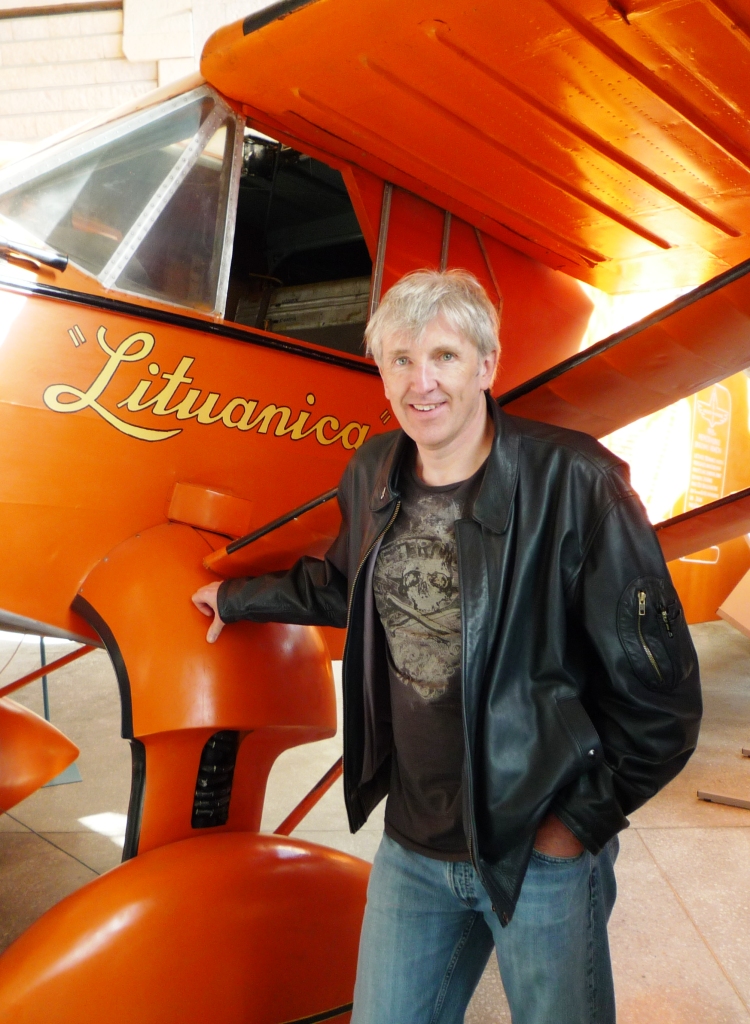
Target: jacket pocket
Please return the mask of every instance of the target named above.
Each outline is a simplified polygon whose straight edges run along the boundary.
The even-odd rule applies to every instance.
[[[618,607],[618,634],[634,673],[643,685],[652,690],[667,693],[672,692],[694,668],[694,651],[680,602],[670,580],[652,576],[644,576],[633,580],[622,594]]]
[[[581,764],[588,770],[594,767],[602,761],[603,755],[601,740],[594,725],[578,697],[572,696],[561,698],[556,698],[557,707],[566,731],[572,740],[578,752]]]

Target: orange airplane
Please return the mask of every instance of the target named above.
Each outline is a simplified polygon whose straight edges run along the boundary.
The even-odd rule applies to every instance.
[[[709,619],[750,567],[750,463],[746,367],[750,362],[750,10],[745,0],[530,0],[527,4],[430,0],[285,0],[215,33],[204,49],[200,73],[66,134],[0,171],[0,627],[81,641],[71,658],[103,645],[116,670],[134,769],[123,864],[49,910],[0,957],[0,1022],[161,1021],[275,1024],[348,1020],[368,865],[288,835],[338,774],[336,765],[273,836],[259,834],[266,780],[274,760],[287,747],[333,735],[336,727],[331,662],[345,647],[340,631],[239,623],[211,647],[190,596],[204,581],[289,567],[300,554],[322,555],[337,529],[336,483],[353,450],[394,424],[374,365],[361,354],[364,325],[386,289],[404,273],[422,266],[468,268],[504,309],[498,400],[510,412],[584,430],[634,452],[654,450],[654,506],[667,510],[657,528],[691,621]],[[7,698],[27,677],[0,689],[0,809],[7,810],[74,760],[77,751],[61,733]],[[675,300],[581,351],[596,297],[669,290]],[[679,458],[684,481],[661,487]]]

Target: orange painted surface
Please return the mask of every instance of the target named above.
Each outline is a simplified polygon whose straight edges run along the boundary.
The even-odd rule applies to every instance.
[[[742,497],[750,483],[750,424],[748,402],[748,379],[744,373],[738,373],[694,395],[688,402],[691,426],[688,475],[685,492],[672,509],[677,518],[673,529],[665,527],[663,545],[667,558],[680,557],[669,566],[690,623],[717,619],[717,609],[750,566],[750,547],[746,540],[750,525],[747,499]],[[694,518],[681,519],[685,512],[694,514]],[[726,501],[711,512],[711,506]]]
[[[331,627],[323,627],[320,631],[326,641],[332,660],[341,660],[343,657],[346,638],[346,631],[342,629]]]
[[[355,165],[342,165],[340,168],[372,261],[376,258],[384,184],[383,179]]]
[[[726,504],[712,508],[708,506],[704,512],[697,510],[683,518],[678,516],[675,521],[668,521],[669,525],[659,526],[657,532],[665,557],[668,561],[683,557],[703,548],[721,544],[742,534],[750,534],[750,493],[745,488],[734,501],[730,495]]]
[[[321,554],[337,524],[334,504],[228,557],[225,539],[251,532],[336,485],[351,454],[367,437],[394,425],[379,382],[353,357],[349,368],[262,346],[271,337],[247,328],[241,341],[210,334],[213,317],[191,312],[192,327],[158,322],[159,303],[149,298],[115,312],[1,288],[0,297],[0,539],[0,610],[88,639],[101,628],[133,714],[124,731],[144,746],[146,778],[138,857],[62,901],[0,958],[0,1021],[68,1022],[90,1020],[285,1023],[349,1003],[368,866],[333,851],[257,835],[268,770],[286,747],[332,735],[336,724],[329,653],[340,654],[344,632],[241,623],[207,646],[206,621],[188,600],[198,585],[219,577],[286,567],[301,553]],[[697,285],[750,257],[750,80],[744,43],[748,28],[707,0],[661,4],[627,0],[627,16],[604,0],[531,0],[526,4],[445,0],[317,0],[245,36],[239,23],[216,32],[203,53],[202,72],[255,127],[341,170],[371,256],[376,255],[385,180],[395,185],[384,267],[385,289],[407,270],[440,264],[446,210],[452,214],[447,264],[473,270],[492,296],[505,295],[499,391],[508,391],[577,352],[592,307],[574,277],[617,291]],[[750,292],[744,279],[530,392],[507,410],[602,435],[746,366]],[[741,538],[671,567],[691,622],[709,618],[750,565],[750,550]],[[236,730],[240,737],[228,822],[203,836],[190,823],[203,744],[219,730]],[[101,297],[102,285],[72,267],[62,275],[40,269],[37,280]],[[21,727],[0,701],[0,750]],[[21,761],[2,772],[17,791],[27,771]],[[86,620],[70,608],[79,591],[95,615]],[[30,765],[44,748],[30,741],[23,749]]]
[[[58,729],[28,709],[8,698],[1,698],[0,706],[0,813],[7,811],[55,777],[76,760],[79,749]]]
[[[750,359],[750,267],[738,268],[736,277],[706,295],[700,290],[646,319],[643,326],[626,329],[518,389],[500,397],[501,406],[509,413],[585,431],[608,442],[607,436],[682,399],[688,399],[690,428],[679,444],[690,448],[683,487],[670,513],[676,517],[750,486],[750,435],[748,413],[748,379],[742,371]],[[750,526],[745,502],[673,524],[665,520],[660,534],[667,559],[681,559],[671,563],[672,574],[690,623],[715,619],[718,606],[748,567],[746,544],[732,542]],[[675,450],[663,452],[662,472],[669,474],[682,452]],[[709,553],[698,550],[713,545]],[[654,440],[662,447],[663,437]]]
[[[668,565],[674,583],[684,607],[687,621],[693,623],[718,619],[717,610],[745,574],[750,568],[750,547],[743,535],[708,550],[696,552],[684,560],[671,561]]]
[[[328,648],[319,632],[311,627],[243,622],[226,631],[215,645],[206,644],[207,621],[190,601],[190,595],[215,577],[202,566],[203,557],[210,549],[206,538],[188,526],[172,524],[154,527],[116,547],[88,576],[79,592],[107,625],[106,639],[116,667],[123,662],[128,680],[119,679],[121,688],[126,685],[132,708],[132,731],[125,722],[125,734],[144,742],[146,750],[146,783],[139,851],[197,834],[191,824],[198,765],[205,742],[218,730],[238,730],[242,736],[232,789],[229,820],[212,831],[254,831],[259,829],[267,775],[275,759],[285,748],[335,735],[336,706]]]
[[[170,500],[167,515],[170,521],[184,523],[217,534],[239,537],[248,532],[249,527],[253,520],[253,502],[194,484],[177,483]]]
[[[386,406],[378,378],[292,355],[118,313],[0,290],[0,427],[4,441],[0,462],[0,536],[4,537],[0,608],[90,638],[90,628],[69,608],[82,578],[116,545],[143,530],[166,521],[170,498],[177,483],[199,485],[252,503],[249,528],[255,528],[335,485],[356,444],[384,428],[379,416]],[[67,332],[76,323],[87,341],[76,348]]]
[[[291,567],[297,559],[303,555],[323,557],[338,533],[341,520],[337,501],[333,499],[314,508],[232,553],[227,552],[227,545],[215,549],[204,557],[203,563],[205,567],[225,578],[234,578],[246,575],[258,575],[266,571],[275,571]],[[346,637],[346,630],[330,627],[324,627],[319,630],[326,642],[332,660],[342,660]]]
[[[612,291],[697,284],[750,256],[750,80],[746,43],[750,22],[739,10],[705,0],[660,4],[631,0],[620,9],[601,0],[529,0],[520,16],[518,4],[483,0],[468,7],[459,0],[361,0],[318,0],[243,35],[242,21],[220,30],[206,43],[200,68],[208,81],[271,127],[329,151],[433,202],[534,258]]]
[[[750,569],[741,579],[732,591],[726,598],[718,610],[718,615],[750,639]]]
[[[496,394],[509,390],[560,361],[577,353],[593,307],[575,281],[518,252],[484,232],[480,235],[473,225],[457,217],[451,217],[446,267],[467,269],[478,278],[493,302],[499,302],[498,290],[502,297],[501,357],[499,374],[493,390]],[[383,293],[405,274],[423,267],[439,268],[445,215],[442,209],[401,189],[394,189],[390,213],[383,282]]]
[[[399,188],[393,190],[386,254],[386,261],[383,280],[383,293],[405,274],[425,266],[439,267],[444,217],[442,209],[409,192]]]
[[[139,737],[179,729],[212,727],[242,729],[282,728],[309,730],[319,739],[335,730],[335,713],[330,668],[324,646],[311,627],[242,623],[223,634],[221,642],[210,646],[205,640],[207,621],[190,601],[190,594],[216,577],[203,568],[202,559],[209,546],[196,530],[172,523],[150,529],[118,546],[85,580],[79,594],[94,607],[112,632],[128,670],[133,707],[133,734]]]
[[[0,958],[0,1021],[4,1024],[72,1024],[107,1020],[113,1024],[166,1024],[206,1024],[207,1020],[230,1024],[280,1024],[311,1017],[351,1003],[359,934],[370,865],[337,851],[286,838],[254,835],[212,835],[155,850],[112,870],[62,901],[33,925]],[[336,1021],[348,1022],[350,1016],[344,1009]]]
[[[205,566],[223,577],[232,578],[290,568],[304,554],[322,558],[339,532],[341,518],[338,502],[333,498],[233,552],[229,553],[226,546],[208,554],[204,559]]]

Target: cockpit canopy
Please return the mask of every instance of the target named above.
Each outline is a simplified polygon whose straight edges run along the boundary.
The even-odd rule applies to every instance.
[[[201,87],[164,103],[91,130],[8,169],[0,178],[0,214],[36,238],[67,254],[76,265],[97,278],[105,286],[211,312],[222,309],[227,288],[229,255],[225,251],[232,165],[241,131],[235,114],[209,87]]]
[[[59,141],[0,172],[0,234],[54,248],[106,289],[199,311],[339,349],[361,353],[372,263],[341,172],[249,128],[210,86],[203,85]]]

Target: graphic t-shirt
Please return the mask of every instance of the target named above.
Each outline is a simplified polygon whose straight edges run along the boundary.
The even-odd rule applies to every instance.
[[[484,473],[484,464],[470,480],[433,488],[420,481],[413,468],[404,473],[401,510],[379,549],[373,580],[375,603],[387,637],[393,738],[391,779],[385,814],[385,833],[406,847],[426,855],[449,860],[468,859],[462,812],[464,747],[461,692],[461,624],[455,520],[469,516]]]

